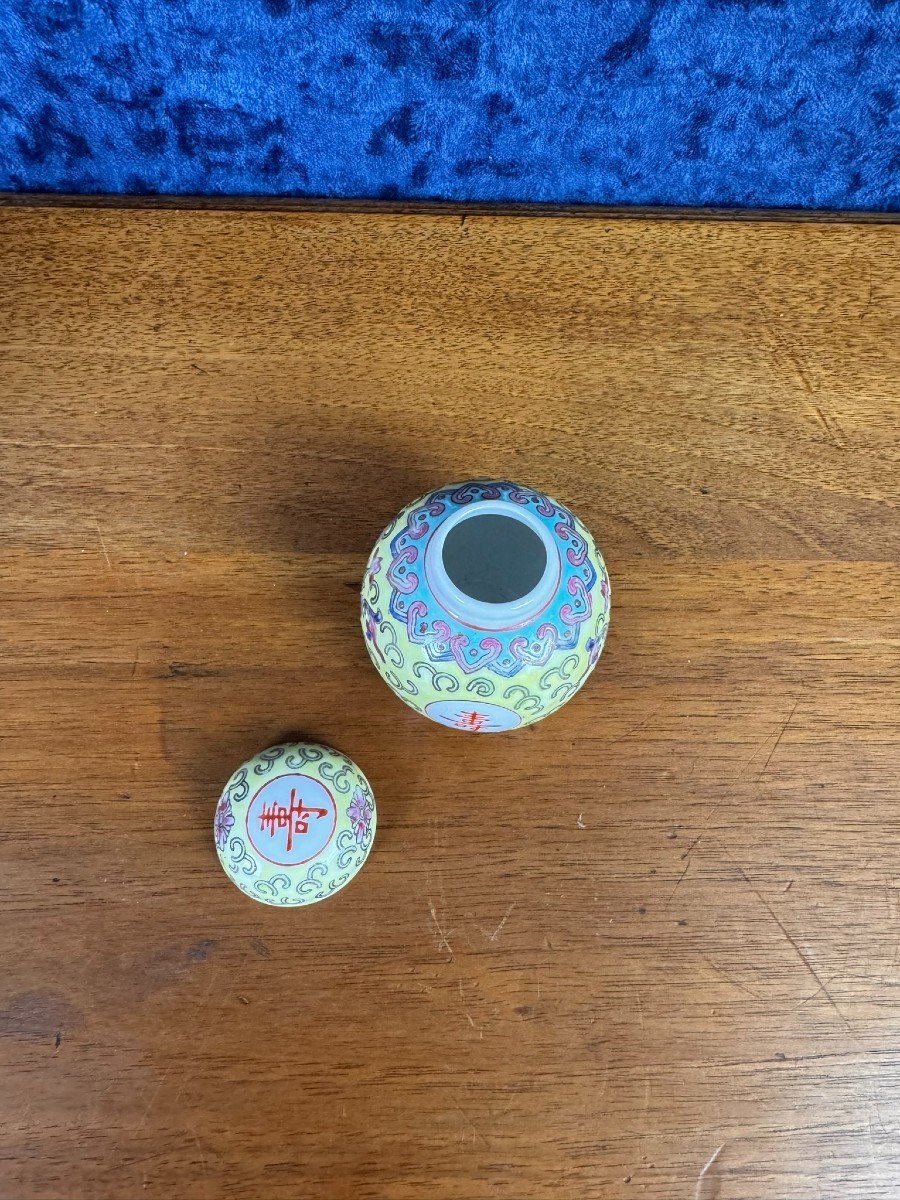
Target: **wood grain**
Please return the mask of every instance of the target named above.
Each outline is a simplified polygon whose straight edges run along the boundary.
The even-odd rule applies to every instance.
[[[0,215],[0,334],[2,338],[0,626],[3,738],[0,1196],[11,1198],[511,1200],[895,1200],[900,1192],[900,862],[898,851],[898,229],[887,226],[315,214],[6,209]],[[554,493],[594,529],[613,577],[613,625],[599,670],[573,704],[541,725],[499,738],[465,738],[405,711],[371,669],[356,623],[357,585],[373,538],[400,506],[430,486],[479,473],[513,477]],[[379,839],[364,872],[344,894],[304,912],[253,905],[228,884],[215,859],[210,824],[219,787],[243,758],[290,732],[334,743],[361,763],[379,798]]]

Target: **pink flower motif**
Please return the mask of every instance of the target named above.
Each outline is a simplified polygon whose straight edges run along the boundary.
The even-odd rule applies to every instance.
[[[218,805],[215,816],[214,829],[216,845],[221,849],[226,845],[230,831],[236,822],[232,813],[230,800],[224,797]]]
[[[373,808],[370,802],[361,789],[357,787],[347,811],[347,815],[354,833],[356,842],[360,845],[365,845],[369,837],[373,812]]]
[[[381,557],[376,555],[371,561],[369,566],[368,575],[369,581],[373,580],[381,568],[382,562]]]

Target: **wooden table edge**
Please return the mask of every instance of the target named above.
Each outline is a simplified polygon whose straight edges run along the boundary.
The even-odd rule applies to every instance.
[[[82,194],[35,192],[0,192],[0,207],[99,208],[296,212],[301,213],[329,213],[474,217],[479,216],[556,217],[605,219],[645,219],[683,221],[805,222],[890,225],[900,224],[900,212],[777,208],[714,208],[710,207],[570,205],[538,203],[466,203],[442,201],[417,201],[273,196]]]

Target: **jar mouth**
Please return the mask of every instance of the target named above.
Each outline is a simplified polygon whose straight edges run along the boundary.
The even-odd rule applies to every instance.
[[[457,621],[473,628],[498,631],[516,629],[530,622],[548,606],[559,585],[562,565],[558,545],[547,525],[528,510],[504,500],[478,501],[454,512],[432,532],[425,554],[425,572],[428,586],[438,604]]]

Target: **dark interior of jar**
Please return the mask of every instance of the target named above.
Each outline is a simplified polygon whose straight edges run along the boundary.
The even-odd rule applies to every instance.
[[[546,569],[547,553],[541,538],[527,525],[518,519],[500,514],[472,515],[456,524],[445,537],[442,553],[443,565],[449,579],[462,593],[478,602],[494,604],[508,603],[526,596],[536,587]]]

